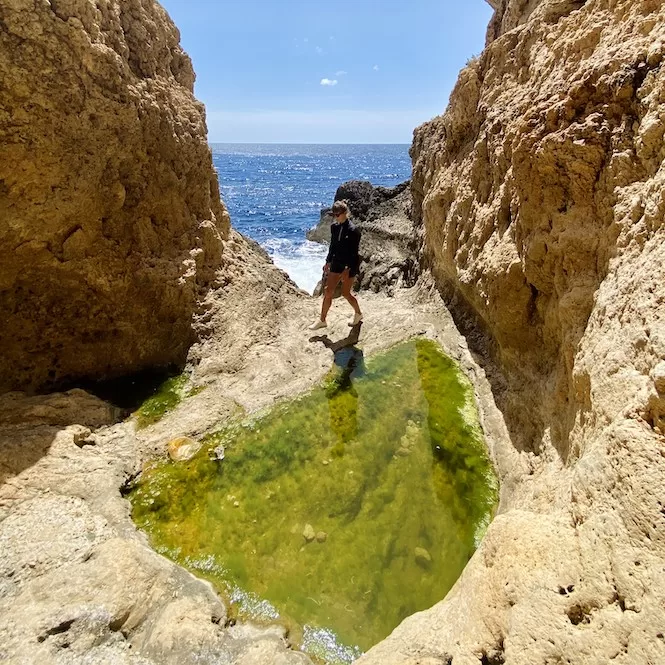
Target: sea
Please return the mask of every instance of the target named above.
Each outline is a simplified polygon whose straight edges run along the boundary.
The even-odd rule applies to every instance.
[[[222,197],[230,213],[233,226],[243,234],[255,240],[268,252],[275,264],[286,272],[297,285],[311,293],[320,277],[327,249],[324,245],[307,241],[305,232],[319,222],[321,209],[332,205],[336,188],[344,182],[352,179],[369,180],[373,185],[393,186],[409,178],[411,174],[411,162],[408,154],[409,144],[332,145],[316,144],[215,144],[211,145],[214,165],[218,173]]]

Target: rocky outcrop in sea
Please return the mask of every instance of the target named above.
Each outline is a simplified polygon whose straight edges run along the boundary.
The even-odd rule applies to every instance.
[[[333,201],[344,200],[349,205],[352,220],[362,231],[360,253],[362,259],[356,287],[393,295],[396,288],[414,286],[419,273],[418,250],[418,232],[412,220],[412,201],[410,180],[391,188],[373,185],[367,181],[352,180],[339,185]],[[333,222],[330,208],[325,208],[321,211],[319,224],[307,232],[306,237],[310,240],[327,244],[330,240],[330,229]]]

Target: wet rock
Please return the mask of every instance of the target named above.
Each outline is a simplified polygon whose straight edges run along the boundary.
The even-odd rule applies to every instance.
[[[331,237],[331,226],[335,220],[332,216],[332,208],[323,208],[320,213],[320,220],[316,226],[306,231],[306,238],[311,241],[323,244],[329,244]]]
[[[416,547],[414,550],[414,556],[416,561],[420,566],[424,568],[428,568],[432,562],[432,558],[431,555],[427,549],[420,547]]]
[[[167,444],[167,448],[169,456],[173,461],[186,461],[195,456],[202,446],[202,442],[186,437],[179,437],[172,440]]]
[[[211,459],[218,461],[223,461],[225,457],[225,450],[224,446],[220,444],[214,448],[211,454]]]
[[[305,526],[302,534],[304,539],[308,543],[313,541],[316,537],[316,533],[312,525],[308,523]]]
[[[413,420],[408,420],[407,422],[405,434],[400,438],[400,447],[404,448],[410,451],[417,443],[420,438],[421,434],[419,426]]]

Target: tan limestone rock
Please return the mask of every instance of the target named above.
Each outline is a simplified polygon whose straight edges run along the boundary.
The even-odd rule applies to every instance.
[[[13,389],[32,391],[67,384],[82,377],[97,379],[129,373],[148,367],[182,363],[195,336],[192,321],[200,294],[210,286],[221,263],[222,242],[229,232],[229,217],[221,201],[207,141],[204,108],[193,96],[194,75],[189,58],[179,46],[179,33],[164,10],[154,0],[64,0],[0,3],[0,248],[3,258],[0,268],[0,392]]]
[[[488,48],[461,73],[446,113],[417,129],[412,150],[414,202],[424,235],[425,260],[471,348],[485,358],[485,368],[514,443],[529,473],[513,472],[498,459],[502,488],[501,509],[477,552],[444,602],[403,622],[388,639],[359,659],[361,664],[405,665],[425,654],[458,665],[485,663],[532,665],[565,662],[574,665],[644,665],[665,660],[665,592],[659,581],[665,562],[662,488],[665,484],[665,452],[662,365],[665,360],[665,69],[665,4],[650,0],[500,0],[488,32]]]

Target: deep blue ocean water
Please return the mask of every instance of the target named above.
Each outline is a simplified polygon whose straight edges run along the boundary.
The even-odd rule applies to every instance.
[[[332,205],[334,194],[339,184],[352,179],[370,180],[374,185],[393,186],[409,178],[412,172],[407,144],[384,145],[211,144],[214,165],[218,172],[222,197],[230,213],[233,226],[241,232],[257,241],[268,251],[276,265],[286,271],[299,286],[311,292],[319,279],[327,247],[305,240],[305,231],[318,223],[321,208]]]

